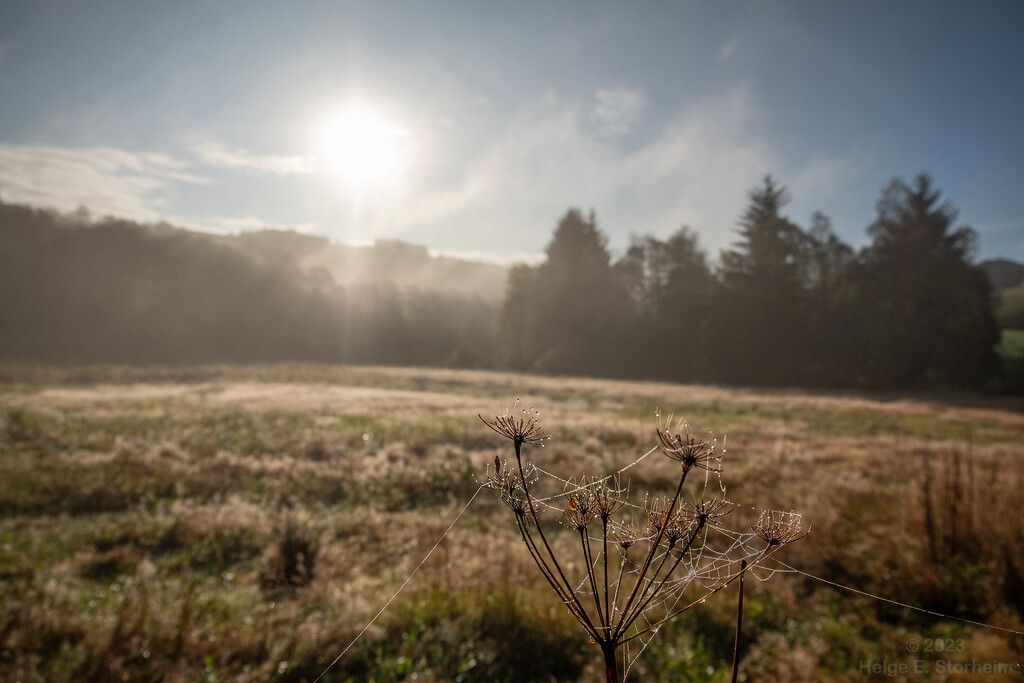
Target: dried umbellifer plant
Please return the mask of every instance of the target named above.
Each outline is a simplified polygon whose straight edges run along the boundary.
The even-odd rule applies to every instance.
[[[659,420],[656,430],[657,446],[647,453],[658,451],[679,464],[679,476],[672,496],[646,498],[643,506],[632,505],[618,475],[560,480],[523,459],[523,446],[542,446],[548,437],[541,428],[536,410],[521,410],[517,401],[502,414],[483,422],[513,443],[514,463],[496,457],[482,485],[497,492],[504,504],[511,510],[527,550],[549,586],[602,652],[607,682],[618,683],[661,626],[738,580],[783,546],[807,535],[800,516],[793,512],[765,511],[749,531],[739,532],[723,527],[723,517],[733,510],[731,503],[718,495],[709,498],[684,492],[688,479],[705,492],[712,477],[719,478],[721,458],[716,440],[696,437],[685,424]],[[551,533],[556,520],[577,537],[576,556],[568,561],[556,554]],[[562,483],[561,493],[539,497],[536,487],[542,476]],[[735,649],[738,653],[743,598],[739,600]],[[640,650],[630,658],[630,647]]]

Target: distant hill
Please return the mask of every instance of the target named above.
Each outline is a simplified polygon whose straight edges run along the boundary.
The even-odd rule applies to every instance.
[[[1024,283],[1024,264],[1005,259],[984,260],[978,264],[988,275],[996,295],[1002,295],[1006,290],[1014,288]]]
[[[440,256],[431,256],[426,247],[390,240],[378,240],[371,246],[354,246],[333,244],[323,240],[316,249],[313,241],[299,241],[294,244],[300,251],[294,251],[301,266],[308,270],[324,269],[339,285],[348,286],[388,283],[401,290],[408,289],[454,294],[473,294],[497,306],[502,301],[508,272],[507,267]],[[261,240],[266,233],[248,233],[240,238],[252,243]],[[280,234],[269,235],[273,241],[280,241]]]
[[[227,245],[242,249],[258,259],[279,259],[285,254],[306,271],[327,273],[338,285],[358,287],[384,285],[393,286],[400,290],[415,289],[426,292],[473,295],[496,305],[502,301],[508,269],[502,266],[442,256],[432,256],[426,247],[393,240],[379,240],[368,246],[336,245],[325,238],[287,231],[269,229],[232,236],[213,238]]]
[[[996,316],[1000,328],[1024,328],[1024,264],[1004,259],[983,261],[979,264],[987,273],[993,286],[993,293],[997,297]]]
[[[321,238],[274,230],[228,237],[196,233],[165,224],[145,225],[118,219],[89,220],[84,213],[64,215],[56,212],[0,203],[0,360],[55,362],[250,362],[297,360],[470,366],[484,364],[493,349],[504,268],[430,256],[425,248],[384,241],[370,247],[341,247]]]

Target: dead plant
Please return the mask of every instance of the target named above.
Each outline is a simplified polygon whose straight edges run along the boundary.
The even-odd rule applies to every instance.
[[[716,440],[697,437],[687,425],[659,420],[656,430],[657,446],[618,473],[601,478],[560,479],[523,459],[523,445],[543,446],[548,437],[541,428],[536,410],[520,410],[517,402],[491,420],[480,418],[493,430],[513,442],[514,463],[496,457],[482,484],[496,492],[512,513],[529,554],[553,591],[602,652],[607,683],[621,682],[639,653],[631,658],[628,648],[635,644],[641,652],[660,627],[733,583],[784,545],[802,538],[807,532],[798,513],[766,510],[747,532],[726,529],[721,522],[734,508],[723,496],[705,497],[708,482],[719,477],[722,457]],[[657,450],[680,465],[674,493],[667,497],[646,497],[643,507],[628,502],[628,490],[620,484],[620,474]],[[577,560],[567,561],[548,517],[553,512],[576,537]],[[684,487],[694,472],[703,472],[703,495],[684,498]],[[542,477],[562,483],[562,492],[538,497],[537,486]]]

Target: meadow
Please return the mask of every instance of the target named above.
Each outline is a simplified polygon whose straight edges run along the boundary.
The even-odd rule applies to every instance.
[[[496,455],[508,456],[508,445],[483,423],[517,398],[539,410],[550,441],[528,453],[537,466],[567,477],[600,476],[630,465],[655,445],[656,411],[684,419],[697,431],[714,433],[725,452],[721,479],[734,506],[729,525],[749,529],[761,509],[794,510],[811,526],[808,536],[782,549],[746,586],[740,681],[1019,680],[1020,643],[1010,632],[1024,630],[1024,517],[1020,509],[1024,467],[1024,408],[1018,399],[974,396],[853,395],[740,389],[419,368],[285,365],[250,367],[0,367],[0,679],[15,681],[314,681],[390,681],[591,681],[604,675],[599,654],[532,564],[510,511],[481,483]],[[736,593],[730,587],[667,625],[636,655],[627,680],[729,681]],[[663,495],[674,483],[673,462],[653,455],[624,473],[632,495]],[[364,628],[405,584],[369,629]]]

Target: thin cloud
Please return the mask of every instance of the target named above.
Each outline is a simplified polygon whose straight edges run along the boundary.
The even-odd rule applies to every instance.
[[[757,126],[758,105],[747,87],[737,87],[716,98],[711,98],[680,112],[657,139],[629,156],[622,167],[621,205],[627,208],[621,218],[628,221],[630,212],[643,220],[632,232],[668,233],[685,224],[700,232],[702,245],[712,254],[731,243],[737,215],[742,209],[749,188],[768,172],[778,167],[775,151],[762,139]]]
[[[216,167],[237,170],[242,170],[253,173],[283,175],[305,175],[313,172],[314,164],[310,158],[301,156],[262,155],[239,149],[230,149],[218,142],[208,141],[193,145],[193,151],[205,164]]]
[[[204,184],[206,180],[189,172],[184,162],[163,154],[137,153],[106,147],[80,148],[76,149],[45,146],[25,146],[0,144],[0,196],[4,201],[50,207],[67,212],[84,205],[95,215],[110,215],[141,221],[154,221],[160,217],[157,209],[165,204],[167,190],[180,183]]]
[[[602,229],[610,235],[614,250],[624,249],[631,234],[666,235],[685,224],[699,232],[702,245],[712,257],[735,240],[735,222],[745,203],[748,191],[770,171],[791,188],[796,199],[813,190],[818,197],[846,184],[854,168],[846,159],[824,156],[795,165],[787,164],[760,126],[761,110],[749,87],[738,87],[680,110],[654,138],[637,147],[593,135],[591,102],[568,101],[550,90],[516,112],[507,128],[465,165],[456,180],[421,188],[411,185],[391,200],[354,205],[314,224],[300,214],[292,224],[268,223],[251,207],[235,216],[182,216],[179,206],[169,207],[167,200],[182,192],[182,183],[207,182],[191,173],[189,163],[163,155],[138,154],[107,148],[72,150],[49,147],[0,146],[0,196],[6,201],[51,206],[68,211],[85,204],[96,215],[116,215],[147,222],[162,218],[185,227],[221,234],[273,227],[341,236],[348,242],[386,237],[425,243],[439,252],[488,253],[490,262],[535,261],[557,221],[570,206],[596,210]],[[307,172],[298,157],[268,157],[207,145],[205,160],[209,165],[265,174],[272,184]]]
[[[445,257],[468,261],[480,262],[494,265],[507,266],[522,263],[530,265],[536,265],[544,261],[545,256],[543,252],[509,251],[499,253],[492,251],[439,250],[431,249],[427,252],[434,257]]]
[[[596,210],[602,229],[610,234],[613,247],[624,249],[630,234],[666,235],[685,224],[700,232],[701,244],[712,256],[735,241],[735,226],[750,189],[771,171],[796,192],[813,185],[841,186],[851,166],[842,159],[822,157],[794,167],[783,163],[783,155],[769,143],[767,135],[760,127],[760,109],[749,87],[739,87],[680,111],[654,140],[634,150],[591,135],[577,105],[549,93],[523,110],[493,145],[466,167],[461,181],[414,197],[401,208],[380,218],[375,234],[400,234],[403,238],[430,242],[438,248],[495,251],[499,260],[509,261],[508,255],[521,252],[526,245],[545,244],[558,218],[571,206]]]
[[[732,37],[720,45],[718,53],[719,60],[727,60],[735,54],[737,46],[737,41],[735,37]]]
[[[264,219],[254,216],[215,216],[198,218],[180,217],[165,219],[174,225],[196,231],[220,235],[234,235],[245,232],[251,232],[265,230],[278,230],[291,231],[302,234],[318,234],[317,226],[311,223],[293,223],[285,224],[271,223]]]
[[[629,134],[633,129],[634,125],[639,118],[646,104],[646,98],[642,90],[622,87],[609,89],[601,89],[595,92],[596,103],[592,112],[592,120],[596,123],[599,133],[604,136],[616,136]]]

